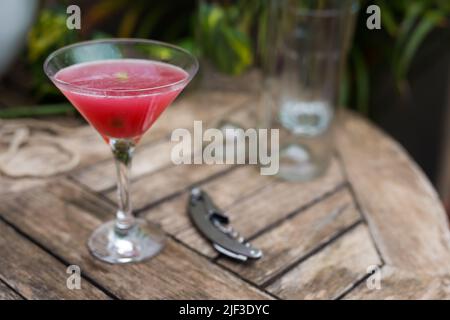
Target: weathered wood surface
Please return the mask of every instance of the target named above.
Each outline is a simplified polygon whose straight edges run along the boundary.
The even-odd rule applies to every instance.
[[[106,217],[103,210],[113,211],[113,207],[108,208],[104,203],[95,204],[93,198],[86,198],[83,190],[78,186],[66,181],[52,183],[47,187],[25,191],[1,202],[0,210],[4,215],[4,219],[34,239],[39,239],[40,243],[67,263],[80,266],[83,273],[87,275],[97,283],[101,283],[106,291],[119,298],[221,298],[225,299],[242,298],[263,298],[267,296],[229,273],[220,271],[219,267],[176,242],[169,239],[166,250],[161,254],[147,263],[122,266],[115,266],[102,263],[91,258],[85,244],[90,232],[104,220],[99,217]],[[66,189],[64,195],[51,191],[55,189]]]
[[[418,167],[409,157],[399,144],[385,136],[382,132],[358,117],[341,117],[337,137],[337,145],[344,169],[352,186],[357,200],[366,219],[385,262],[390,265],[413,272],[420,272],[436,274],[444,274],[450,272],[450,234],[448,230],[448,223],[445,212],[437,194],[427,179]]]
[[[450,299],[450,275],[436,276],[432,276],[414,273],[392,267],[386,266],[381,269],[381,280],[379,289],[370,289],[366,286],[359,286],[344,298],[353,300],[360,299],[409,299],[424,300],[428,299],[439,300],[443,299],[447,300]]]
[[[29,241],[24,238],[14,230],[3,223],[0,223],[0,244],[2,255],[0,262],[0,278],[24,298],[29,299],[57,299],[63,297],[69,299],[104,299],[109,298],[104,293],[88,282],[83,282],[82,290],[69,290],[66,284],[68,276],[66,272],[68,266],[62,263]]]
[[[371,241],[367,228],[364,224],[358,224],[348,232],[339,237],[320,252],[304,262],[296,266],[290,271],[268,287],[269,291],[284,299],[333,299],[338,298],[343,295],[346,291],[366,276],[368,266],[377,266],[381,263],[377,253]]]
[[[205,120],[207,126],[214,126],[225,118],[232,122],[249,123],[253,120],[246,110],[255,102],[253,97],[241,91],[232,93],[215,92],[187,95],[170,107],[145,137],[137,150],[132,173],[132,198],[137,215],[161,225],[168,236],[167,246],[160,255],[144,263],[118,266],[101,263],[89,254],[86,244],[89,234],[102,222],[113,219],[115,208],[115,169],[108,150],[97,134],[88,126],[73,128],[60,134],[48,133],[79,152],[80,164],[71,171],[46,179],[25,178],[16,179],[0,176],[0,299],[167,299],[176,298],[241,299],[335,299],[450,298],[450,235],[444,211],[435,192],[420,170],[396,143],[364,120],[346,112],[339,115],[336,133],[336,155],[325,175],[309,183],[291,183],[260,175],[256,166],[206,165],[174,165],[170,160],[171,147],[170,134],[174,128],[192,129],[194,120]],[[264,251],[264,257],[256,262],[240,263],[221,257],[194,229],[186,213],[188,190],[198,184],[211,195],[216,203],[225,210],[241,233]],[[82,290],[69,290],[66,286],[66,267],[73,264],[80,266],[82,275]],[[381,290],[369,289],[365,282],[370,276],[368,269],[381,267]],[[32,161],[46,161],[45,156]]]
[[[0,300],[21,300],[23,299],[17,292],[12,289],[11,289],[4,283],[0,281]]]
[[[360,220],[360,216],[353,206],[351,198],[347,190],[341,190],[310,208],[288,217],[279,225],[256,238],[253,243],[265,252],[265,257],[250,264],[236,264],[229,260],[222,259],[221,263],[246,278],[260,285],[264,285],[268,281],[282,274],[287,269],[295,265],[306,257],[355,223]]]

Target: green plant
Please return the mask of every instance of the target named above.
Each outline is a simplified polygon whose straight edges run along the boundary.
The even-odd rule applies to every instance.
[[[48,80],[42,70],[42,66],[45,59],[50,52],[60,47],[75,41],[77,37],[76,33],[70,30],[66,26],[66,14],[61,10],[53,10],[43,9],[40,13],[36,22],[28,34],[28,40],[27,63],[30,67],[33,77],[33,86],[35,94],[38,99],[48,96],[59,95],[56,89]]]
[[[39,117],[43,116],[66,115],[73,115],[76,113],[74,108],[68,103],[60,103],[62,104],[57,104],[39,105],[38,107],[32,106],[15,106],[14,108],[10,108],[0,109],[0,119],[11,119],[25,117]]]
[[[196,0],[182,0],[160,1],[136,0],[131,2],[128,0],[110,0],[95,2],[92,6],[88,7],[84,24],[83,31],[84,35],[88,35],[101,26],[101,24],[111,19],[115,19],[117,28],[112,33],[118,37],[131,37],[164,39],[166,41],[176,42],[186,36],[190,36],[190,28],[187,28],[191,23],[192,16],[195,11],[195,4]]]
[[[429,34],[438,28],[448,27],[450,12],[450,2],[446,0],[389,0],[376,0],[369,3],[379,5],[381,12],[382,29],[379,35],[372,36],[365,26],[365,7],[370,4],[364,0],[360,2],[361,12],[361,17],[355,40],[349,56],[348,69],[345,74],[343,80],[344,91],[341,96],[341,103],[345,105],[351,104],[350,97],[354,95],[354,106],[363,113],[367,114],[370,96],[371,76],[368,70],[372,71],[387,64],[400,94],[405,95],[408,91],[408,82],[407,77],[411,64],[419,49]]]
[[[202,55],[210,59],[221,72],[237,75],[241,73],[253,63],[254,54],[250,37],[250,27],[254,17],[251,10],[241,10],[239,5],[226,5],[222,6],[217,3],[208,3],[202,0],[199,5],[197,21],[198,21],[196,39],[198,50]],[[252,8],[247,6],[248,9]]]
[[[55,5],[41,10],[35,23],[29,32],[26,62],[30,68],[33,80],[33,93],[38,101],[53,99],[60,97],[60,93],[48,80],[42,71],[42,65],[46,57],[53,51],[63,46],[80,40],[104,38],[113,36],[126,37],[158,38],[176,43],[180,41],[185,47],[189,47],[189,43],[193,43],[193,37],[186,34],[186,25],[189,25],[195,10],[194,1],[176,0],[156,3],[143,0],[135,0],[131,6],[129,0],[111,0],[97,2],[86,8],[82,30],[69,30],[66,26],[67,15],[65,11],[68,1],[61,1]],[[106,33],[102,24],[116,16],[120,16],[116,31],[110,28]],[[178,9],[190,9],[189,14],[176,17],[172,13]],[[170,23],[166,22],[170,16]]]
[[[61,96],[42,72],[42,63],[48,54],[59,47],[79,40],[115,36],[153,38],[172,42],[208,59],[219,71],[237,76],[252,66],[261,62],[261,48],[270,48],[267,37],[268,12],[274,0],[178,0],[157,2],[138,0],[131,3],[127,0],[111,0],[96,2],[85,9],[82,32],[65,28],[66,15],[62,1],[59,7],[54,5],[41,11],[35,24],[29,34],[28,41],[27,63],[30,67],[33,77],[33,90],[38,101]],[[345,105],[350,105],[367,114],[374,72],[380,67],[384,68],[388,65],[399,92],[405,94],[408,84],[407,79],[408,71],[417,52],[429,34],[437,28],[447,27],[450,13],[450,0],[375,0],[369,3],[380,5],[381,10],[382,30],[371,32],[365,26],[365,9],[369,2],[365,0],[360,0],[361,10],[359,24],[356,28],[356,36],[349,54],[349,60],[342,79],[340,102]],[[318,1],[319,7],[324,1]],[[113,21],[118,23],[107,23]]]

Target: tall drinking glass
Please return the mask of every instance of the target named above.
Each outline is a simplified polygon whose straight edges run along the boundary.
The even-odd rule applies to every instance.
[[[323,0],[319,1],[291,0],[273,1],[271,3],[269,30],[271,48],[267,48],[263,51],[265,55],[263,60],[265,73],[263,102],[265,106],[259,109],[260,126],[266,128],[276,128],[280,130],[280,167],[278,175],[286,180],[308,180],[318,176],[326,170],[332,154],[332,122],[336,105],[340,72],[344,64],[346,52],[353,28],[356,12],[356,1],[346,0]]]
[[[186,86],[198,70],[198,62],[190,53],[178,47],[155,41],[135,39],[111,39],[78,43],[60,49],[51,54],[44,63],[44,71],[53,82],[91,125],[96,129],[111,148],[116,163],[118,187],[118,208],[115,220],[103,224],[93,233],[88,242],[88,246],[92,254],[102,260],[114,264],[140,261],[155,256],[164,246],[164,233],[159,228],[145,220],[135,218],[132,212],[129,188],[129,172],[135,147],[144,133],[148,130],[165,109]]]

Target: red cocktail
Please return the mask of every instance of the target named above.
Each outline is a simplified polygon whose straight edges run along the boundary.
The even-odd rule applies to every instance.
[[[62,69],[56,73],[55,79],[70,85],[58,87],[86,119],[105,139],[114,138],[125,138],[138,140],[146,132],[165,109],[176,97],[183,88],[189,75],[181,68],[165,63],[146,60],[132,59],[121,59],[117,60],[105,60],[78,64]],[[144,88],[153,88],[152,92],[146,92]],[[74,84],[77,88],[73,88]]]
[[[137,219],[133,216],[129,193],[129,183],[128,174],[135,145],[166,108],[178,95],[194,76],[198,68],[198,62],[193,56],[184,50],[168,44],[154,41],[134,39],[113,39],[84,42],[59,49],[48,57],[44,65],[45,72],[90,124],[100,133],[112,149],[117,167],[119,206],[115,220],[101,225],[89,239],[88,246],[92,254],[102,260],[111,263],[123,263],[140,261],[153,256],[163,248],[164,233],[158,228],[143,219]]]

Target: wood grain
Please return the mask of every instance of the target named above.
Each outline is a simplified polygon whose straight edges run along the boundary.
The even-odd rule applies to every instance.
[[[212,91],[207,94],[198,92],[185,95],[166,110],[157,122],[141,140],[141,145],[147,144],[164,138],[167,139],[174,128],[192,128],[194,120],[202,120],[206,124],[213,119],[217,119],[228,113],[232,110],[238,108],[250,98],[248,94],[242,93],[227,94],[217,91]],[[111,151],[99,134],[90,125],[74,126],[63,126],[68,128],[59,131],[56,135],[51,132],[44,132],[39,135],[45,135],[46,139],[52,139],[56,142],[60,142],[66,147],[78,155],[80,159],[77,169],[83,170],[88,168],[93,165],[102,161],[110,161],[111,168]],[[45,184],[48,179],[38,179],[24,178],[11,180],[6,177],[0,176],[0,194],[19,191]],[[94,189],[98,190],[95,183],[103,184],[102,180],[91,182],[99,176],[94,175],[90,178],[82,177],[87,180],[87,186],[91,183]],[[51,122],[32,119],[33,123],[40,123],[42,128],[49,127],[54,123]],[[112,186],[114,175],[109,175],[104,183],[108,186]],[[30,165],[35,161],[40,161],[34,157],[30,157]],[[148,162],[149,169],[143,169],[152,171],[153,164]],[[24,124],[31,119],[26,119],[19,121]],[[4,146],[0,146],[0,152],[5,150]]]
[[[304,257],[317,248],[326,243],[335,236],[361,219],[361,218],[354,205],[348,190],[344,189],[304,211],[299,213],[294,216],[287,219],[280,225],[273,229],[252,240],[252,244],[261,249],[264,253],[264,257],[256,261],[249,263],[239,263],[226,259],[220,259],[220,263],[226,266],[243,277],[261,286],[273,277],[278,275],[287,268],[291,267]]]
[[[245,237],[249,237],[259,232],[273,223],[284,218],[292,212],[316,200],[335,189],[345,181],[335,160],[326,175],[315,181],[299,184],[283,182],[272,177],[261,176],[256,167],[241,167],[219,177],[201,186],[209,193],[219,207],[225,210],[226,214],[230,216],[232,223]],[[166,230],[174,234],[181,241],[202,254],[212,258],[217,256],[216,251],[212,249],[210,244],[200,236],[191,223],[186,213],[186,208],[188,196],[186,194],[153,208],[146,214],[147,218],[155,222],[160,221]]]
[[[66,272],[67,266],[63,264],[20,235],[11,228],[0,222],[0,254],[2,258],[0,261],[0,278],[27,299],[109,299],[106,295],[85,280],[81,281],[81,290],[71,290],[67,288],[66,281],[69,276]]]
[[[35,187],[42,186],[46,184],[48,180],[39,178],[27,178],[17,179],[4,176],[0,176],[0,195],[4,195],[9,193],[20,192],[23,190],[29,189]]]
[[[152,174],[145,176],[131,184],[130,190],[132,203],[135,210],[140,210],[171,195],[179,193],[185,190],[192,185],[197,184],[211,176],[219,174],[231,168],[231,165],[176,165],[158,171]],[[106,193],[107,197],[114,201],[116,200],[116,191],[113,190]]]
[[[336,161],[334,161],[325,176],[314,181],[295,184],[297,183],[282,182],[273,178],[263,177],[269,181],[255,192],[224,207],[226,214],[230,217],[232,225],[246,238],[254,237],[255,235],[271,225],[283,219],[290,214],[320,199],[325,195],[333,191],[345,182]],[[211,249],[211,245],[204,240],[192,227],[178,234],[177,237],[203,254],[212,257],[217,256],[217,253]],[[249,180],[251,179],[243,179],[237,183],[230,182],[226,184],[239,191],[238,184],[245,184],[242,180]],[[219,188],[213,199],[217,199],[218,205],[222,202]],[[217,184],[222,186],[226,183],[221,184],[221,179],[218,179]],[[245,182],[249,185],[249,181]]]
[[[414,272],[421,272],[435,274],[449,273],[450,268],[450,234],[445,213],[436,193],[430,183],[419,168],[414,163],[401,146],[359,117],[341,115],[340,125],[337,130],[337,142],[340,156],[358,200],[367,219],[371,231],[386,263],[395,267]]]
[[[372,266],[379,265],[381,262],[375,249],[371,242],[370,236],[366,226],[360,223],[358,226],[342,236],[330,245],[326,247],[321,251],[293,269],[268,287],[269,291],[285,299],[333,299],[338,297],[367,275],[367,267]]]
[[[252,237],[265,228],[283,219],[287,216],[320,199],[327,194],[331,193],[344,183],[344,179],[336,161],[333,160],[327,174],[313,181],[302,183],[295,183],[280,181],[276,183],[267,185],[258,192],[227,208],[226,212],[230,217],[232,222],[241,232],[246,237]]]
[[[109,148],[90,126],[82,126],[53,137],[80,154],[80,165],[66,177],[61,175],[48,179],[12,179],[0,176],[0,234],[0,299],[87,298],[101,298],[116,297],[124,299],[216,299],[266,299],[271,297],[266,292],[284,299],[333,299],[343,296],[347,299],[425,299],[436,298],[450,299],[450,234],[442,205],[428,180],[400,146],[366,121],[347,112],[339,115],[336,133],[337,157],[323,177],[307,183],[291,183],[260,175],[256,167],[244,166],[173,165],[170,160],[170,134],[174,128],[192,129],[194,120],[203,120],[203,128],[216,127],[226,122],[245,127],[252,126],[254,119],[251,108],[256,105],[254,93],[234,89],[227,92],[221,90],[205,91],[185,95],[167,110],[143,138],[136,154],[132,171],[132,199],[137,213],[149,221],[160,223],[169,237],[165,250],[155,258],[142,264],[108,265],[93,258],[87,250],[86,241],[94,229],[102,222],[113,219],[116,210],[115,171]],[[236,263],[219,256],[192,226],[186,213],[188,190],[192,185],[200,185],[227,214],[236,228],[266,253],[261,260],[245,264]],[[84,277],[81,291],[70,291],[65,287],[66,267],[70,264],[80,265]],[[371,290],[364,284],[368,265],[382,265],[382,290]]]
[[[45,188],[27,191],[19,195],[0,200],[0,212],[4,218],[69,263],[79,265],[83,273],[104,286],[104,288],[119,298],[134,299],[155,299],[159,298],[170,299],[180,298],[189,299],[201,298],[208,299],[214,298],[229,299],[264,299],[269,297],[265,294],[229,273],[222,270],[217,266],[180,244],[169,239],[166,247],[163,252],[153,259],[145,263],[124,265],[108,265],[97,260],[90,255],[85,244],[90,234],[102,221],[88,211],[77,205],[79,196],[84,193],[76,190],[79,186],[73,185],[73,191],[65,194],[75,194],[78,200],[70,201],[66,197],[62,199]],[[105,206],[99,203],[97,211],[104,210]],[[93,210],[93,203],[89,206]]]
[[[14,291],[8,287],[1,281],[0,282],[0,300],[23,300],[23,298]]]
[[[200,185],[200,187],[208,193],[219,207],[225,209],[242,200],[256,193],[270,183],[275,183],[275,179],[265,176],[261,176],[256,167],[250,166],[240,166],[224,174],[218,178]],[[159,205],[142,214],[151,221],[156,222],[160,222],[167,231],[172,234],[181,241],[206,256],[213,257],[217,255],[216,251],[212,249],[210,244],[197,232],[191,223],[187,214],[188,192],[185,192],[180,196]]]
[[[381,268],[381,274],[380,289],[371,288],[367,286],[365,281],[360,284],[357,288],[344,297],[345,299],[352,300],[395,300],[400,299],[405,300],[446,300],[450,299],[450,275],[436,277],[422,274],[417,274],[387,266]]]
[[[168,140],[163,140],[138,147],[133,158],[133,164],[130,173],[130,179],[132,181],[139,177],[156,171],[166,166],[171,165],[170,154],[172,145]],[[74,179],[90,188],[91,189],[98,192],[113,188],[116,186],[116,170],[114,162],[111,155],[111,159],[99,162],[91,166],[78,170],[71,174]]]

